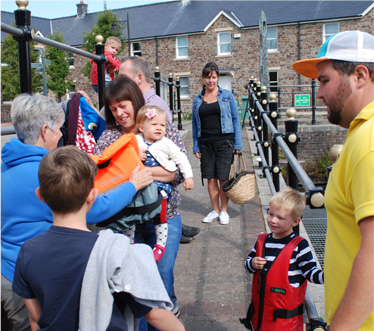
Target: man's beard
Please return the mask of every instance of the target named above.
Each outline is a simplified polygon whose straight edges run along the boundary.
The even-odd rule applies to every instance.
[[[344,77],[341,82],[336,92],[336,95],[329,100],[328,105],[329,109],[328,118],[329,122],[333,124],[340,125],[342,120],[342,111],[347,99],[352,92],[351,88],[349,84],[349,79],[345,77]]]

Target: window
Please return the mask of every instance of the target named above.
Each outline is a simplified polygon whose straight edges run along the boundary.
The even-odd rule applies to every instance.
[[[323,25],[323,43],[331,36],[339,32],[339,23],[327,23]]]
[[[179,77],[180,85],[180,94],[181,98],[189,98],[190,94],[189,93],[189,81],[188,77]]]
[[[74,54],[70,52],[66,52],[66,60],[68,61],[69,65],[70,66],[74,66]]]
[[[229,32],[221,32],[223,33],[218,33],[218,55],[231,55],[231,33]]]
[[[133,42],[131,45],[131,55],[134,56],[142,56],[142,50],[141,43],[139,42]]]
[[[277,28],[268,28],[267,31],[267,42],[268,52],[277,52],[278,50],[278,43]]]
[[[278,80],[278,72],[276,71],[269,71],[269,79],[270,91],[273,92],[277,92]]]
[[[178,37],[176,40],[176,57],[179,58],[188,58],[188,37],[186,36],[184,37]]]

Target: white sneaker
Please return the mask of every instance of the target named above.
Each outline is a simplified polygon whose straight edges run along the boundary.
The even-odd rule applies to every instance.
[[[225,225],[229,223],[229,218],[230,218],[228,214],[226,213],[228,212],[220,212],[219,217],[219,222],[221,225]]]
[[[210,223],[216,220],[218,220],[219,216],[219,214],[215,211],[214,210],[210,212],[202,221],[202,222],[206,223]]]

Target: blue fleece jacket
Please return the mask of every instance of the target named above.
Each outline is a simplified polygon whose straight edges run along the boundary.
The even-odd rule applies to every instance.
[[[39,186],[38,175],[38,170],[39,164],[43,156],[49,151],[42,147],[24,144],[14,137],[9,142],[5,144],[2,150],[1,155],[3,163],[1,165],[1,273],[9,280],[13,282],[13,278],[15,265],[20,248],[25,241],[42,233],[49,229],[52,224],[53,220],[51,212],[48,206],[40,201],[35,194],[35,189]],[[113,191],[104,196],[98,196],[93,206],[87,216],[87,223],[92,224],[103,221],[123,209],[131,200],[136,192],[135,186],[131,182],[126,182]]]

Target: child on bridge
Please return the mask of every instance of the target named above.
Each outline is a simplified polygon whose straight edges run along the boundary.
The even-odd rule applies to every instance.
[[[295,190],[289,187],[273,195],[269,203],[270,207],[267,220],[271,233],[259,235],[256,243],[245,262],[245,267],[250,273],[254,273],[252,284],[252,300],[245,319],[239,320],[247,329],[266,331],[282,330],[303,331],[303,305],[307,284],[306,280],[318,284],[324,284],[324,274],[323,270],[318,269],[307,240],[297,235],[292,229],[300,223],[305,205],[305,197]]]

